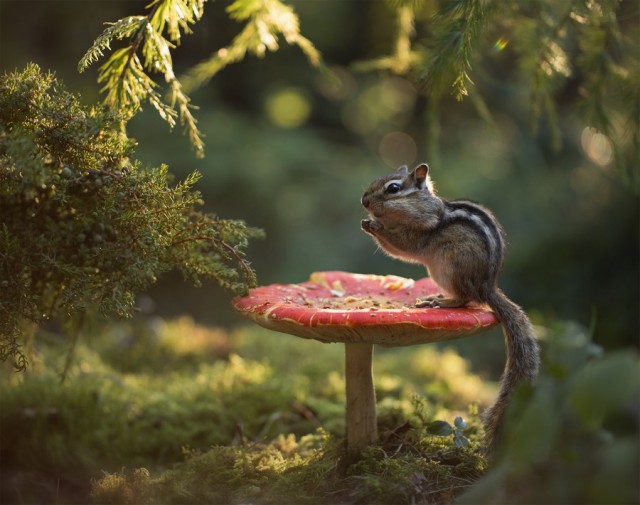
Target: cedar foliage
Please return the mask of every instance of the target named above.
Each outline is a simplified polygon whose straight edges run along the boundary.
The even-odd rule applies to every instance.
[[[30,65],[23,73],[6,74],[0,78],[0,276],[0,360],[14,359],[16,368],[23,369],[27,364],[18,342],[26,329],[54,317],[77,323],[87,311],[124,316],[133,314],[135,293],[153,283],[161,273],[176,269],[197,286],[202,279],[214,279],[223,287],[240,293],[255,282],[255,276],[243,254],[249,239],[260,234],[238,220],[224,220],[197,210],[202,203],[200,194],[192,188],[200,175],[194,172],[183,182],[170,186],[167,166],[146,168],[132,158],[135,142],[117,129],[124,117],[100,107],[85,107],[51,74],[43,74],[36,65]]]
[[[171,50],[180,44],[182,33],[190,33],[190,26],[202,18],[205,0],[155,0],[147,6],[147,15],[130,16],[109,24],[108,28],[97,38],[78,64],[78,68],[81,72],[111,49],[111,42],[126,39],[127,45],[112,52],[105,63],[100,67],[98,81],[105,84],[102,91],[106,93],[104,102],[129,117],[136,113],[143,102],[148,101],[172,129],[178,117],[198,158],[204,155],[203,135],[197,127],[197,121],[191,111],[194,107],[185,91],[193,89],[207,82],[218,72],[228,65],[243,60],[247,53],[262,57],[267,51],[275,51],[279,48],[278,40],[281,35],[288,44],[298,46],[314,66],[320,65],[320,55],[311,42],[300,34],[298,18],[292,8],[277,0],[235,0],[225,9],[232,20],[246,23],[240,34],[235,37],[229,46],[218,50],[209,58],[197,65],[180,81],[174,73]],[[162,74],[169,89],[168,99],[163,98],[150,74]]]
[[[637,49],[640,40],[629,19],[635,16],[617,0],[526,1],[513,2],[502,0],[488,3],[481,0],[459,0],[432,2],[421,0],[387,0],[396,15],[396,36],[390,54],[355,64],[362,70],[381,70],[413,77],[421,86],[428,99],[432,151],[436,145],[441,102],[451,94],[458,102],[468,96],[483,119],[494,122],[480,88],[475,86],[476,76],[491,75],[491,56],[506,50],[514,71],[507,77],[523,83],[528,100],[531,127],[535,133],[543,126],[548,130],[552,147],[559,150],[562,146],[561,103],[567,106],[585,124],[604,134],[611,142],[616,166],[631,183],[638,184],[637,160],[640,156],[640,61]],[[240,62],[248,53],[261,57],[267,52],[278,50],[280,38],[299,47],[313,66],[323,68],[320,53],[300,31],[299,20],[293,8],[278,0],[235,0],[226,9],[230,18],[246,25],[228,46],[219,49],[179,79],[174,73],[170,50],[180,43],[181,32],[188,33],[192,25],[202,18],[205,0],[156,0],[149,5],[147,16],[130,16],[113,23],[100,35],[78,64],[81,71],[103,56],[113,40],[128,40],[128,45],[114,51],[100,68],[98,81],[104,83],[105,103],[131,116],[145,100],[152,104],[172,128],[179,117],[197,155],[203,156],[204,144],[186,92],[205,84],[216,74],[230,64]],[[168,98],[164,100],[151,76],[154,72],[162,74],[169,88]]]
[[[612,144],[615,164],[626,179],[636,185],[640,182],[637,161],[640,157],[640,58],[636,11],[617,0],[517,1],[450,0],[435,3],[422,0],[388,0],[398,19],[396,39],[391,54],[361,63],[360,68],[366,70],[386,70],[397,74],[413,76],[430,100],[431,131],[438,131],[439,104],[450,96],[459,101],[469,96],[479,116],[491,122],[492,117],[483,96],[487,91],[473,82],[494,78],[495,55],[504,52],[510,66],[499,77],[521,83],[527,98],[532,131],[537,132],[544,127],[548,131],[552,148],[561,149],[563,135],[561,117],[567,113],[607,136]]]

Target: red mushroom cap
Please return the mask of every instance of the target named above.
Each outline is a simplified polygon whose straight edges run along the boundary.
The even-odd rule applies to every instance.
[[[237,312],[266,328],[324,342],[365,343],[377,344],[388,347],[402,346],[455,339],[493,328],[498,322],[493,312],[480,307],[455,309],[433,308],[418,308],[414,306],[416,299],[440,292],[439,287],[429,278],[414,280],[390,275],[386,276],[357,274],[333,271],[313,273],[308,282],[286,285],[276,284],[252,289],[247,296],[235,298],[232,303]]]

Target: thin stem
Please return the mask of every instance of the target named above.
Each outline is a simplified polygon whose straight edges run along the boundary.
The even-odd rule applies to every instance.
[[[373,354],[373,344],[365,343],[345,343],[345,365],[347,414],[347,457],[352,460],[366,447],[374,444],[377,440],[376,397],[373,382],[372,362]]]

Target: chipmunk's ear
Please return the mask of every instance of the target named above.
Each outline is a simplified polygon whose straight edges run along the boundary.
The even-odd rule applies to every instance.
[[[430,179],[428,175],[429,170],[429,166],[425,163],[423,163],[415,168],[412,174],[415,181],[416,185],[419,189],[429,188],[429,190],[431,186]]]
[[[404,176],[408,174],[409,173],[408,168],[406,165],[402,165],[404,166],[400,166],[396,171],[397,174]]]

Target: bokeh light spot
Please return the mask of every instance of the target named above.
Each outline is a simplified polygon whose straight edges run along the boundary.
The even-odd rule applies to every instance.
[[[277,90],[269,94],[265,101],[265,112],[270,121],[276,125],[283,128],[296,128],[301,126],[307,122],[311,113],[311,105],[306,95],[300,90],[296,88],[286,87]]]
[[[609,138],[595,129],[590,127],[587,127],[582,130],[581,139],[581,144],[584,151],[588,158],[599,166],[604,167],[610,164],[613,159],[613,147]]]
[[[331,68],[331,75],[321,74],[315,79],[315,87],[327,100],[335,101],[347,99],[355,93],[358,87],[356,79],[348,69],[336,66]]]
[[[417,99],[417,92],[414,86],[405,79],[392,77],[380,81],[368,87],[354,100],[347,103],[342,112],[342,120],[347,129],[360,134],[367,135],[375,132],[386,131],[393,127],[404,122],[410,115]]]
[[[396,131],[389,133],[382,138],[379,145],[379,154],[384,163],[393,168],[402,165],[409,165],[415,162],[417,154],[417,147],[415,142],[411,136],[403,132]]]
[[[396,112],[406,112],[413,108],[417,98],[417,93],[415,88],[408,80],[396,77],[390,77],[381,82],[378,99],[391,111]]]
[[[499,51],[503,51],[509,43],[509,39],[502,37],[500,37],[494,44],[494,49],[499,52]]]

